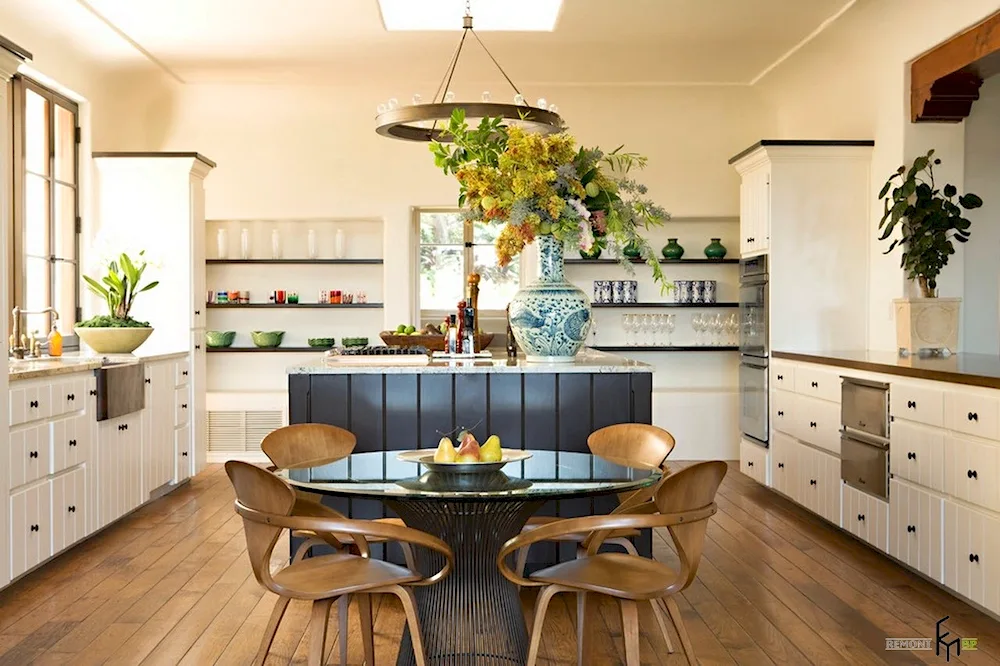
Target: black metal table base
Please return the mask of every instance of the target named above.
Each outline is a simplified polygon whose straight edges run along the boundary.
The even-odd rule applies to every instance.
[[[541,501],[481,501],[471,502],[403,500],[396,499],[387,502],[407,525],[439,537],[451,547],[455,556],[455,568],[449,576],[435,585],[415,588],[422,636],[428,664],[446,666],[526,664],[529,642],[518,589],[500,574],[495,561],[502,545],[520,532],[527,520],[541,505]],[[431,575],[443,565],[442,557],[421,549],[416,553],[418,568],[426,575]],[[408,628],[401,643],[396,666],[416,666]]]

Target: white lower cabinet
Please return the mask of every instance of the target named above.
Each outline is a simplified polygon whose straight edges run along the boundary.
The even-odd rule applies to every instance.
[[[794,493],[798,490],[795,483],[797,477],[797,453],[800,446],[795,440],[784,434],[773,431],[770,444],[770,468],[771,486],[776,490],[794,499],[799,500]]]
[[[151,491],[173,481],[175,472],[175,427],[176,395],[175,382],[178,371],[175,362],[164,362],[146,365],[146,407],[142,414],[143,428],[143,496],[148,496]]]
[[[99,508],[99,527],[105,526],[143,503],[142,488],[142,440],[141,436],[142,422],[140,412],[104,421],[99,424],[99,467],[97,476]]]
[[[10,495],[9,535],[10,541],[10,574],[12,579],[20,575],[50,557],[52,552],[51,501],[51,482],[47,480],[15,492]]]
[[[95,428],[94,414],[91,412],[70,418],[57,421],[52,424],[52,472],[57,473],[81,464],[89,458],[92,434]]]
[[[996,511],[1000,509],[1000,443],[965,436],[949,435],[946,440],[947,455],[945,461],[945,489],[947,493],[961,499]]]
[[[887,552],[889,507],[887,502],[844,484],[842,488],[842,527],[848,531],[881,551]]]
[[[944,583],[951,589],[995,613],[1000,612],[1000,520],[980,511],[949,500],[944,500]]]
[[[740,468],[742,472],[754,480],[763,485],[768,485],[768,452],[767,448],[744,439],[741,439],[740,450]]]
[[[191,435],[192,430],[190,426],[175,429],[176,470],[175,481],[180,482],[191,477],[192,458]]]
[[[51,479],[52,495],[52,552],[57,553],[85,537],[87,533],[87,471],[85,467],[80,467]]]
[[[46,476],[49,472],[51,446],[50,439],[50,423],[38,424],[40,425],[26,427],[10,432],[8,457],[9,465],[9,488],[14,489]]]
[[[890,470],[893,475],[934,490],[942,492],[946,490],[945,479],[945,431],[897,419],[891,425],[890,435],[891,441]],[[955,452],[949,448],[949,459]]]
[[[807,508],[836,525],[840,525],[841,511],[841,486],[840,459],[818,450],[796,443],[799,449],[796,455],[797,467],[796,475],[798,482],[799,493],[796,499]]]
[[[890,501],[889,554],[938,582],[942,582],[943,536],[943,499],[929,492],[894,479],[890,483]]]

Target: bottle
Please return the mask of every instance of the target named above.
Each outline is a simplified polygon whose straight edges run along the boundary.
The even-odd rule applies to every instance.
[[[458,329],[457,336],[457,347],[458,345],[457,353],[461,354],[469,352],[464,348],[465,332],[465,312],[467,303],[463,300],[458,303],[457,322]]]
[[[465,321],[463,329],[464,336],[463,339],[463,348],[466,354],[474,354],[478,352],[477,343],[477,338],[475,326],[475,310],[472,306],[467,306],[464,312]]]
[[[507,327],[506,336],[507,334],[506,347],[507,355],[509,359],[516,359],[517,355],[517,345],[513,333],[510,321],[510,308],[508,304],[506,311],[507,311]]]
[[[447,335],[447,340],[446,351],[450,354],[456,354],[459,352],[458,343],[458,333],[457,318],[455,314],[451,314],[449,320],[449,325]]]
[[[474,272],[469,274],[467,281],[468,283],[467,291],[468,305],[472,308],[475,315],[472,324],[472,329],[475,333],[479,334],[478,317],[478,304],[480,275]]]
[[[54,357],[59,357],[62,355],[63,339],[58,329],[57,321],[53,323],[51,331],[48,336],[49,356]]]

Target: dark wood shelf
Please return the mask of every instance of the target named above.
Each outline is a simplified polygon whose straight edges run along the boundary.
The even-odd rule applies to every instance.
[[[244,264],[266,264],[289,265],[380,265],[384,263],[383,259],[377,258],[359,258],[355,259],[351,258],[337,259],[312,259],[303,258],[299,259],[207,259],[206,263],[210,265],[231,264],[239,265]]]
[[[694,303],[656,302],[639,302],[637,303],[592,303],[593,308],[681,308],[690,308],[701,309],[714,308],[736,308],[740,306],[738,302]]]
[[[345,304],[315,303],[282,304],[268,303],[233,304],[225,303],[208,303],[207,308],[228,309],[249,309],[260,308],[265,309],[269,308],[276,309],[309,309],[332,308],[356,308],[379,309],[383,308],[383,303],[377,303],[369,302],[367,303],[349,303]]]
[[[718,259],[699,257],[701,258],[688,258],[674,259],[658,258],[659,264],[739,264],[739,258],[728,258]],[[605,259],[601,258],[595,259],[570,258],[563,261],[567,264],[616,264],[620,263],[618,260],[609,258]],[[631,259],[630,262],[634,264],[641,264],[646,263],[641,259]]]
[[[322,353],[330,349],[330,347],[310,347],[277,347],[271,348],[249,347],[207,347],[207,352],[214,353],[220,353],[224,352],[233,353],[241,352],[294,353]]]
[[[694,346],[686,345],[674,345],[672,346],[593,346],[589,348],[599,351],[610,352],[725,352],[738,351],[740,347],[727,345],[723,346],[715,345]]]

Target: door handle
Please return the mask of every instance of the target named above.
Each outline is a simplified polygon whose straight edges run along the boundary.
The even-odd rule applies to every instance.
[[[73,513],[77,512],[76,511],[76,509],[75,505],[70,505],[68,508],[68,512]]]
[[[748,467],[753,467],[753,463],[752,461],[748,461],[747,463]]]
[[[187,451],[183,451],[181,455],[185,457],[189,456]]]
[[[29,402],[29,407],[32,408],[38,408],[39,404],[38,400],[34,400]]]
[[[181,408],[183,409],[187,409],[188,407],[188,405],[186,404],[181,404]]]
[[[201,311],[199,310],[195,310],[194,313],[196,315],[200,315],[201,313]]]
[[[77,440],[73,439],[71,441],[70,439],[68,445],[71,447],[76,447],[77,445]]]
[[[777,376],[777,380],[779,381],[783,381],[783,375],[779,374]]]

